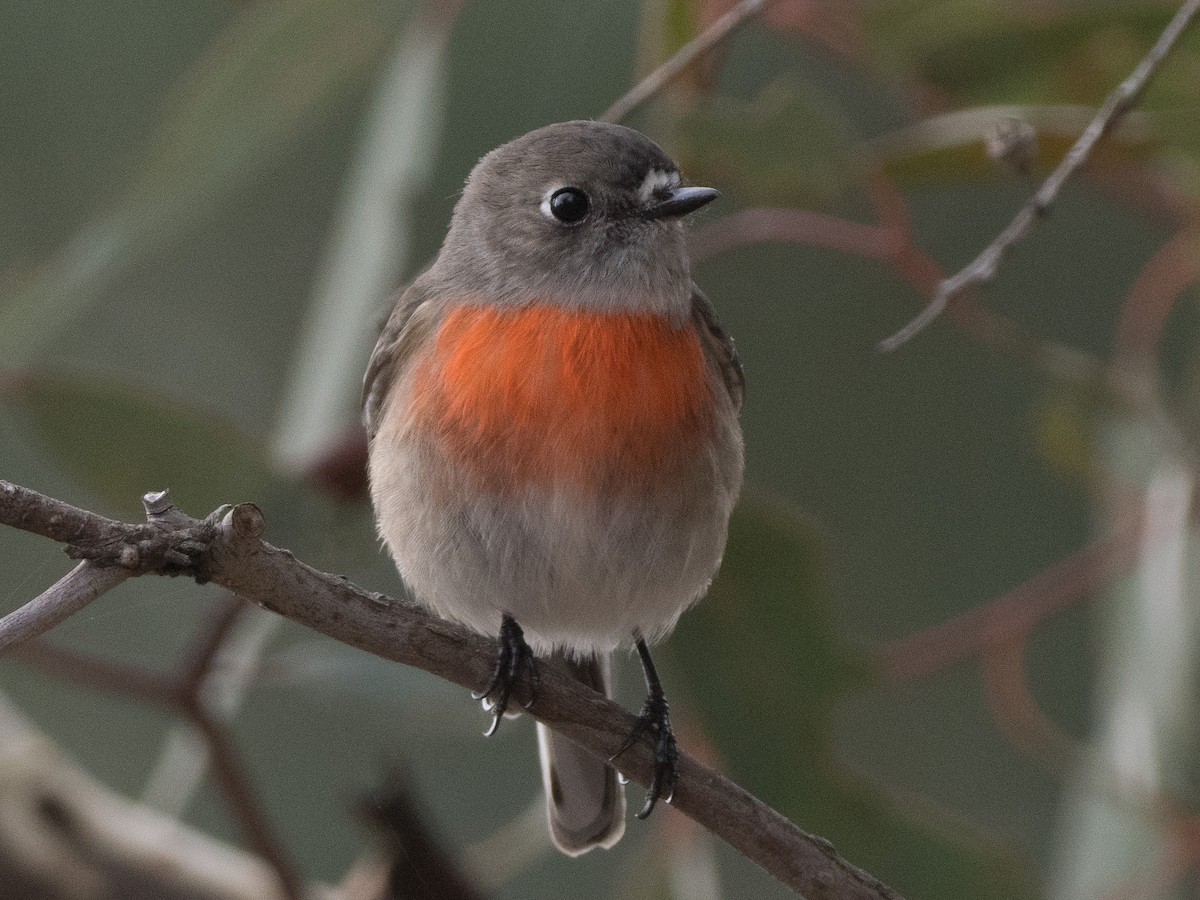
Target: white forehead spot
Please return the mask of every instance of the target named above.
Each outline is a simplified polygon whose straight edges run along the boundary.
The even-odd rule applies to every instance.
[[[680,177],[678,172],[656,169],[651,169],[638,189],[638,195],[641,202],[648,202],[657,191],[672,189],[680,185]]]

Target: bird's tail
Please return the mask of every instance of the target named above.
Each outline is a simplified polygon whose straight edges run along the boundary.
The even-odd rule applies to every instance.
[[[567,738],[551,731],[539,723],[537,727],[541,765],[546,795],[550,833],[554,843],[565,855],[576,856],[597,847],[610,848],[621,838],[625,827],[625,804],[624,791],[614,770]],[[609,654],[577,661],[555,653],[556,658],[564,662],[578,679],[599,692],[611,697],[611,659]]]

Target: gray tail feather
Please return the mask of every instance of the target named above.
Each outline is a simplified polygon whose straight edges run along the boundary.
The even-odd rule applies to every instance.
[[[537,727],[540,759],[546,796],[550,832],[553,842],[565,854],[575,857],[596,847],[610,848],[622,837],[625,827],[625,796],[615,771],[602,760],[584,750],[568,739],[551,731],[539,723]],[[609,654],[577,661],[556,653],[554,657],[565,663],[581,681],[607,696],[611,696],[611,659]]]

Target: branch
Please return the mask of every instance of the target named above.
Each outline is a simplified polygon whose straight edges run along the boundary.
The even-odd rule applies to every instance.
[[[10,647],[42,634],[82,609],[106,592],[128,578],[130,573],[118,568],[100,568],[84,560],[65,576],[35,599],[0,619],[0,653]]]
[[[683,46],[673,55],[609,107],[600,118],[602,122],[619,123],[633,111],[681,75],[687,68],[712,49],[752,16],[763,9],[770,0],[744,0],[720,17],[704,31]]]
[[[968,286],[986,283],[994,277],[1001,262],[1010,249],[1031,231],[1036,221],[1048,213],[1062,187],[1088,160],[1097,144],[1139,100],[1152,77],[1200,10],[1200,0],[1186,0],[1151,49],[1128,78],[1109,95],[1094,118],[1057,167],[1004,230],[970,263],[956,274],[940,283],[934,297],[920,314],[899,331],[879,344],[880,351],[889,352],[904,344],[931,323],[945,308],[950,300]]]
[[[424,670],[472,690],[486,684],[494,664],[494,642],[412,604],[360,589],[345,579],[316,570],[284,551],[259,540],[266,523],[254,504],[222,508],[200,522],[171,509],[171,527],[159,523],[153,541],[145,537],[145,527],[113,522],[0,480],[0,520],[42,534],[51,509],[75,521],[74,537],[86,530],[94,540],[90,545],[76,544],[76,552],[110,565],[127,556],[130,536],[138,541],[138,558],[160,559],[164,547],[205,547],[192,561],[203,576],[251,601],[328,636],[378,656]],[[679,761],[680,781],[671,804],[808,899],[899,900],[896,893],[840,856],[828,841],[804,831],[722,775],[683,753]],[[530,714],[602,759],[617,753],[636,722],[632,715],[574,679],[562,665],[546,659],[541,665],[541,684]],[[653,771],[653,750],[643,741],[621,756],[617,766],[628,778],[648,786]],[[137,573],[169,574],[179,570],[139,566]],[[25,508],[26,516],[12,515],[14,507]],[[166,522],[168,513],[159,509],[158,522]]]

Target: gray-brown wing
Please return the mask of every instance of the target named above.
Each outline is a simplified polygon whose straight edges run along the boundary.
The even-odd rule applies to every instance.
[[[388,393],[423,335],[428,333],[432,318],[431,302],[422,280],[418,279],[404,292],[384,325],[371,356],[364,378],[362,397],[362,411],[363,423],[369,439],[373,438],[378,428]]]
[[[692,314],[702,337],[706,354],[717,366],[736,409],[741,410],[745,391],[745,379],[743,370],[732,339],[724,329],[717,317],[715,309],[699,289],[693,285]]]

